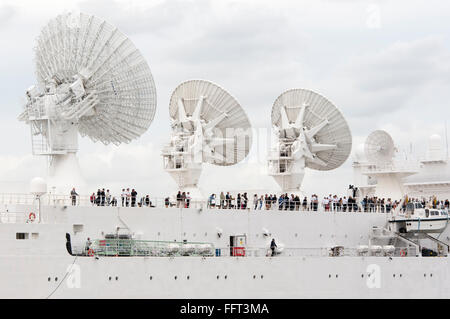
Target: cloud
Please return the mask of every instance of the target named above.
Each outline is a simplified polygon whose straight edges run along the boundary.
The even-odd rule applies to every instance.
[[[17,11],[15,7],[10,5],[2,5],[4,6],[0,6],[0,28],[4,27],[13,19],[16,14]]]
[[[379,52],[362,57],[353,61],[354,78],[356,84],[361,90],[379,93],[383,91],[401,91],[408,93],[425,85],[429,85],[437,81],[444,81],[448,82],[450,79],[450,52],[445,44],[445,40],[441,37],[428,37],[406,42],[397,42]]]
[[[127,185],[152,194],[165,194],[176,189],[176,185],[162,168],[161,147],[169,138],[169,120],[167,106],[171,93],[179,83],[191,78],[202,78],[216,82],[237,98],[255,128],[270,128],[271,107],[276,97],[287,89],[301,87],[314,90],[331,100],[344,113],[356,142],[362,141],[374,129],[387,129],[397,144],[408,146],[411,141],[419,152],[431,133],[443,134],[443,121],[450,116],[446,101],[450,100],[448,37],[445,33],[449,26],[442,4],[416,1],[277,1],[251,0],[247,1],[175,0],[167,1],[107,0],[57,2],[45,0],[44,4],[31,1],[0,7],[0,31],[6,45],[0,53],[0,84],[4,90],[0,104],[2,147],[0,154],[0,180],[26,183],[35,175],[45,171],[45,158],[36,159],[30,155],[29,128],[15,120],[21,109],[20,99],[26,88],[35,82],[32,47],[41,27],[57,13],[75,8],[102,17],[129,35],[149,63],[157,86],[158,106],[154,122],[143,136],[129,145],[108,147],[80,138],[79,160],[90,188],[107,187],[118,189]],[[206,191],[211,190],[277,188],[275,182],[265,174],[265,158],[261,161],[251,161],[228,168],[205,165],[200,182]],[[348,161],[340,169],[325,173],[308,171],[304,181],[305,191],[319,189],[325,193],[341,191],[352,179],[351,165]],[[372,2],[380,6],[381,27],[376,29],[367,27],[368,7]],[[254,158],[256,149],[249,155]]]

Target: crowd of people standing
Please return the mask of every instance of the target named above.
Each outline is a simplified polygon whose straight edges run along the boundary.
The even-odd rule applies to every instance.
[[[221,192],[218,198],[215,193],[210,195],[207,200],[207,208],[254,210],[312,211],[355,212],[384,212],[388,213],[400,205],[402,201],[369,196],[359,199],[353,196],[340,196],[330,194],[320,199],[317,194],[312,194],[309,198],[305,196],[302,198],[297,194],[291,194],[285,193],[278,196],[275,194],[268,194],[262,195],[254,194],[251,200],[247,192],[241,193],[237,193],[235,197],[229,192]],[[109,189],[102,188],[93,193],[90,197],[90,201],[93,206],[116,206],[120,205],[123,207],[155,207],[151,200],[149,195],[145,195],[138,200],[136,189],[123,188],[120,197],[120,201],[114,196],[112,196]],[[419,202],[424,207],[430,207],[440,209],[449,209],[449,200],[438,200],[435,196],[428,199],[407,198],[402,204],[403,210],[409,202]],[[176,196],[176,202],[173,202],[169,196],[164,199],[164,206],[167,207],[187,208],[191,207],[192,199],[189,192],[183,192],[179,191]],[[74,187],[69,194],[73,205],[76,205],[79,196]]]

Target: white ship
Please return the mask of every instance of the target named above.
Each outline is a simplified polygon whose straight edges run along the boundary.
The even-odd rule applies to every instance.
[[[172,134],[170,142],[162,151],[164,167],[177,182],[185,198],[139,200],[133,197],[117,198],[117,202],[100,194],[99,204],[90,196],[68,195],[73,186],[82,189],[76,156],[78,133],[99,142],[119,144],[137,138],[148,128],[154,117],[156,102],[155,86],[148,65],[129,39],[108,23],[96,17],[84,14],[64,14],[51,21],[42,31],[36,50],[38,85],[27,90],[28,103],[19,118],[31,126],[33,154],[49,157],[49,174],[46,179],[36,178],[31,181],[29,195],[3,194],[0,199],[0,298],[450,298],[450,284],[448,207],[438,199],[415,195],[419,200],[408,199],[407,177],[416,169],[392,165],[394,148],[389,136],[378,132],[366,141],[365,158],[370,164],[355,162],[354,169],[367,168],[362,174],[376,177],[377,184],[356,184],[359,189],[350,195],[356,201],[334,202],[325,205],[286,200],[262,198],[254,203],[251,192],[247,203],[243,198],[205,199],[197,186],[203,163],[225,166],[236,164],[247,156],[251,145],[250,122],[238,102],[222,88],[208,81],[194,80],[184,82],[174,90],[170,103]],[[303,89],[294,89],[281,94],[274,103],[272,118],[277,143],[268,160],[268,170],[280,186],[282,193],[301,195],[300,187],[306,169],[329,170],[339,167],[350,155],[352,143],[350,130],[341,112],[329,101],[317,93]],[[387,201],[364,202],[363,198],[371,192]],[[420,191],[420,183],[414,183],[415,190]]]

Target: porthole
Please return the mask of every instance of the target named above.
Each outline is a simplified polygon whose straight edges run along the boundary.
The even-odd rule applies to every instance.
[[[393,277],[395,277],[395,274],[393,274]]]
[[[337,273],[335,277],[338,278],[338,274]]]
[[[253,275],[253,279],[256,279],[256,275]]]
[[[263,277],[265,276],[261,275],[261,279],[265,278]]]
[[[207,232],[205,232],[204,236],[206,237],[207,236]]]
[[[160,232],[159,231],[157,235],[160,236]]]
[[[174,276],[174,279],[177,280],[177,276]]]
[[[110,275],[108,279],[109,279],[110,282],[112,279],[112,277]]]
[[[361,278],[364,278],[364,274],[361,274]]]
[[[58,277],[55,277],[55,282],[59,281],[58,280]]]
[[[187,280],[191,279],[190,278],[189,274],[187,277]]]
[[[329,274],[329,278],[331,278],[331,274]]]
[[[50,276],[49,278],[48,276],[48,282],[52,281],[51,280]]]
[[[402,274],[400,274],[400,277],[402,277]]]
[[[227,279],[227,275],[226,276],[225,274],[224,279]]]
[[[151,276],[148,278],[151,280],[154,278]]]
[[[430,277],[434,276],[432,275],[434,274],[430,274]]]
[[[296,232],[295,237],[298,237],[298,234]]]
[[[424,274],[424,277],[426,277],[426,274]]]
[[[115,280],[118,281],[118,276],[117,277],[116,275]]]
[[[219,279],[219,275],[218,276],[217,274],[216,279]]]
[[[193,237],[196,237],[196,233],[193,233]]]

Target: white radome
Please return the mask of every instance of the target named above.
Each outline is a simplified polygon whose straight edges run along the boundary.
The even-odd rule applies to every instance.
[[[30,193],[34,195],[39,196],[43,195],[47,193],[47,184],[45,180],[43,178],[39,177],[36,177],[32,179],[30,183]]]

